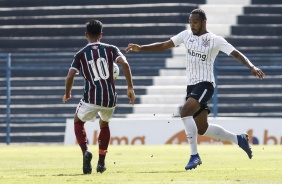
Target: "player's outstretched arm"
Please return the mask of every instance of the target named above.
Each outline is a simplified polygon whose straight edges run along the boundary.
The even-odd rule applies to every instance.
[[[239,62],[243,65],[248,67],[250,69],[254,76],[259,77],[257,78],[262,79],[266,76],[265,75],[262,70],[255,66],[247,57],[237,50],[233,50],[235,51],[232,51],[230,55],[232,56]]]
[[[126,49],[125,48],[126,53],[133,52],[160,52],[168,49],[174,47],[174,43],[171,41],[173,40],[169,40],[164,42],[159,42],[146,45],[141,45],[141,46],[136,44],[130,43]]]
[[[73,69],[70,69],[67,76],[65,80],[65,94],[62,99],[63,104],[64,103],[71,98],[71,91],[74,81],[74,77],[77,71]]]
[[[117,63],[121,64],[123,71],[123,72],[125,76],[128,88],[127,91],[127,95],[129,99],[129,103],[132,104],[134,104],[136,96],[135,98],[135,95],[133,86],[131,70],[129,65],[125,57],[119,57],[117,61]]]

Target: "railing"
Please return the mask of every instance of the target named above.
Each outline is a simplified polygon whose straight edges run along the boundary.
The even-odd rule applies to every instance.
[[[22,70],[40,70],[38,71],[49,70],[53,71],[56,70],[67,70],[69,66],[62,66],[58,65],[52,66],[29,66],[25,65],[19,66],[12,66],[13,57],[19,57],[23,58],[27,57],[32,58],[32,57],[36,58],[40,56],[41,58],[48,57],[55,57],[59,58],[66,57],[70,60],[72,59],[73,53],[15,53],[11,54],[9,53],[7,54],[0,54],[0,59],[5,60],[6,67],[0,67],[0,71],[5,71],[6,73],[6,133],[6,143],[10,145],[10,115],[11,113],[10,109],[11,99],[11,71]],[[259,62],[261,64],[257,65],[265,72],[275,72],[282,75],[282,54],[251,54],[246,56],[254,59],[255,57]],[[247,71],[248,68],[241,66],[233,66],[225,65],[227,66],[218,65],[218,60],[224,60],[231,57],[219,55],[215,62],[215,67],[214,72],[216,77],[219,72],[224,71],[236,72],[239,71]],[[216,117],[218,116],[218,88],[217,86],[214,93],[213,102],[213,116]],[[172,56],[169,54],[150,54],[150,57],[166,58]],[[148,57],[148,54],[133,54],[126,57]],[[150,67],[143,66],[141,70],[152,69],[151,65]],[[217,84],[218,82],[218,78],[215,78]],[[265,63],[259,60],[265,60]],[[135,67],[140,70],[141,67]],[[267,61],[272,60],[272,62]],[[272,63],[275,63],[273,66]]]
[[[10,53],[8,54],[0,54],[0,58],[5,58],[6,60],[6,143],[9,144],[10,144],[10,94],[11,96],[10,90],[11,84],[10,80],[11,70],[10,71],[11,65],[11,55]]]

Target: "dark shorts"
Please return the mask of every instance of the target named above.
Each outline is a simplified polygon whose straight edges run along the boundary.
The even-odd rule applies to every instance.
[[[188,85],[187,88],[186,93],[187,91],[186,100],[191,97],[192,98],[196,99],[201,105],[201,107],[194,115],[195,118],[203,109],[208,110],[208,113],[210,113],[210,111],[207,105],[208,101],[212,98],[214,92],[214,88],[212,83],[208,82],[201,82],[195,85]]]

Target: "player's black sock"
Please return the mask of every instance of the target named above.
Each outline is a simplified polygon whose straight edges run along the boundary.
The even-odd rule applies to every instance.
[[[85,154],[86,150],[88,150],[88,147],[86,142],[84,142],[80,144],[79,145],[82,151],[83,155]]]
[[[99,158],[98,163],[99,165],[104,166],[105,164],[105,157],[106,155],[99,154]]]

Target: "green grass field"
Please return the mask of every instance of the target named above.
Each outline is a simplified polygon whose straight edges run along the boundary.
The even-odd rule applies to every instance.
[[[58,184],[73,183],[82,184],[86,183],[121,184],[127,183],[134,184],[140,183],[145,184],[188,183],[257,183],[282,183],[282,146],[253,146],[254,156],[250,161],[247,156],[239,147],[233,145],[225,146],[199,146],[199,151],[203,164],[196,169],[187,171],[184,168],[189,158],[189,147],[186,145],[144,146],[109,146],[106,163],[108,169],[102,174],[96,173],[95,168],[97,161],[97,146],[90,146],[93,156],[92,164],[94,172],[90,175],[82,175],[82,155],[78,146],[13,146],[15,145],[6,146],[2,145],[0,148],[0,184],[7,184],[18,183],[29,184],[33,183],[40,184],[51,183]]]

